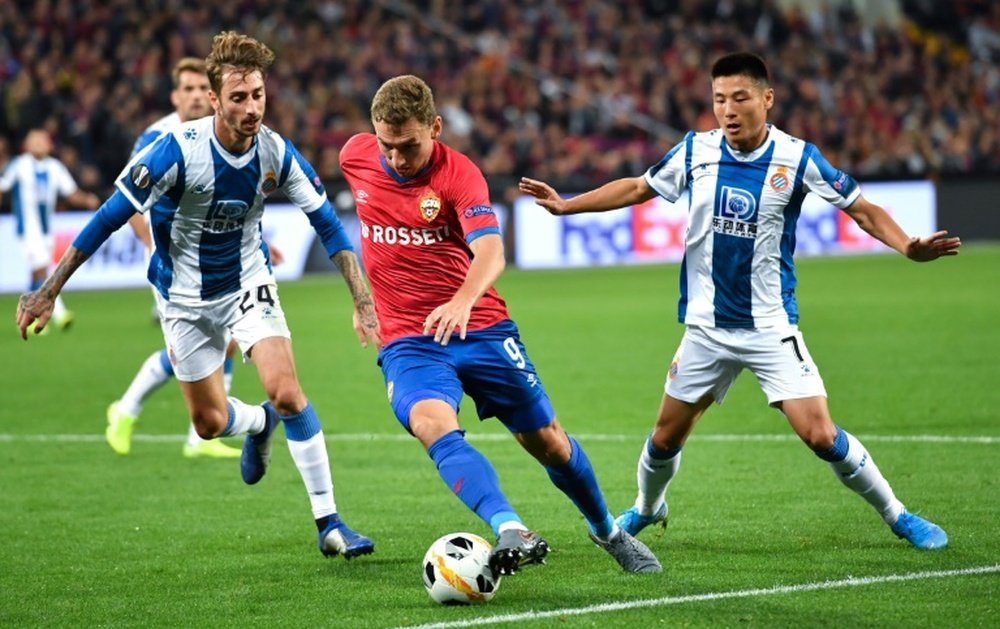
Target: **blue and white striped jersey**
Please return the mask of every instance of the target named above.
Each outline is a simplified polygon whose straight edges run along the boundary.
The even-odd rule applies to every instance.
[[[77,191],[77,185],[65,166],[56,158],[48,156],[40,160],[28,153],[23,153],[10,161],[0,178],[0,192],[8,192],[13,190],[12,203],[16,224],[16,233],[22,237],[48,236],[51,232],[52,220],[58,198],[68,196]]]
[[[131,159],[141,150],[154,141],[161,135],[181,123],[179,114],[176,111],[159,119],[147,127],[134,143],[130,158]]]
[[[684,324],[724,328],[759,328],[798,323],[794,261],[795,229],[804,196],[811,191],[839,208],[848,208],[861,194],[855,179],[831,166],[815,146],[769,126],[769,135],[762,146],[750,153],[741,153],[729,147],[721,129],[698,133],[691,132],[645,173],[645,179],[656,192],[673,203],[687,189],[689,193],[689,220],[680,280],[679,320]]]
[[[173,127],[132,158],[117,180],[115,185],[137,211],[149,214],[155,252],[150,259],[148,278],[158,292],[171,302],[192,305],[227,295],[271,279],[269,252],[261,237],[261,220],[266,196],[280,189],[317,224],[318,210],[332,215],[323,185],[313,169],[288,140],[263,125],[252,148],[240,155],[230,154],[214,136],[214,118],[210,116]],[[321,219],[339,224],[334,215]]]

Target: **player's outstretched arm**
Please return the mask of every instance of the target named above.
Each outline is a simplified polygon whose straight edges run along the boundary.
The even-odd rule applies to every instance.
[[[371,293],[354,252],[348,249],[344,249],[336,252],[331,258],[339,269],[346,282],[351,293],[354,304],[353,325],[361,345],[366,348],[370,339],[375,344],[376,348],[381,347],[380,327],[377,318]]]
[[[536,203],[554,215],[607,211],[644,202],[656,196],[656,192],[651,188],[643,176],[613,180],[597,188],[565,200],[547,183],[522,176],[519,185],[519,190],[536,198]]]
[[[75,247],[71,245],[65,252],[56,268],[39,289],[22,295],[19,300],[16,315],[16,320],[22,339],[27,339],[27,329],[33,322],[38,321],[35,331],[36,335],[42,331],[52,315],[55,300],[62,288],[75,271],[89,256]]]
[[[943,230],[926,237],[909,237],[883,208],[860,196],[853,204],[844,210],[865,232],[914,261],[923,262],[934,260],[940,257],[957,255],[961,244],[960,237],[948,237],[948,232]]]

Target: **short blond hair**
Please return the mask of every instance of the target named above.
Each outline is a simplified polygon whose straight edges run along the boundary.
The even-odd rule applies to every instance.
[[[258,70],[265,79],[267,70],[273,62],[275,57],[273,51],[264,44],[249,36],[232,31],[223,31],[214,37],[212,51],[206,59],[206,70],[212,90],[217,94],[221,94],[222,76],[225,69],[239,69],[248,74]]]
[[[173,68],[171,73],[174,89],[180,87],[180,77],[183,72],[193,72],[202,75],[207,75],[206,64],[205,60],[195,57],[184,57],[177,62]]]
[[[385,81],[373,97],[371,108],[371,117],[374,122],[382,122],[396,126],[403,124],[412,118],[425,125],[431,126],[437,117],[432,90],[421,78],[413,75],[401,75]]]

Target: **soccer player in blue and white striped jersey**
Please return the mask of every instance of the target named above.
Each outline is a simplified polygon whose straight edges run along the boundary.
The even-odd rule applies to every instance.
[[[909,237],[882,208],[865,199],[854,179],[830,165],[814,145],[787,134],[766,122],[775,97],[764,61],[754,54],[736,53],[721,57],[712,67],[713,110],[721,128],[701,133],[691,132],[641,177],[619,179],[567,200],[543,182],[523,177],[519,189],[536,197],[538,204],[557,215],[603,211],[641,203],[658,195],[675,202],[685,190],[689,193],[689,220],[680,280],[679,320],[686,325],[685,334],[670,367],[656,423],[641,452],[637,470],[638,494],[634,506],[618,516],[617,523],[634,535],[650,524],[666,524],[665,492],[680,463],[681,449],[695,424],[712,402],[720,403],[744,367],[756,375],[771,406],[781,411],[804,443],[831,466],[838,479],[872,505],[894,533],[921,549],[945,548],[948,537],[940,527],[905,510],[863,445],[831,420],[824,384],[799,331],[794,263],[795,227],[804,196],[811,191],[845,212],[867,233],[912,260],[923,262],[957,254],[961,241],[942,230],[926,237]]]
[[[373,552],[374,542],[350,529],[338,516],[324,437],[317,413],[297,380],[290,335],[272,272],[268,248],[260,236],[265,197],[279,189],[305,212],[333,261],[339,268],[354,299],[354,326],[362,345],[381,342],[373,301],[348,238],[314,170],[289,141],[262,125],[266,102],[265,73],[275,57],[269,48],[252,38],[230,31],[217,35],[206,63],[211,87],[210,98],[215,114],[180,126],[166,133],[132,158],[116,182],[117,190],[100,208],[39,290],[21,296],[16,319],[23,339],[33,321],[43,328],[51,316],[54,299],[74,271],[136,212],[150,213],[154,250],[147,275],[156,292],[161,325],[173,368],[193,420],[202,438],[246,435],[241,461],[243,482],[255,485],[264,475],[270,460],[272,436],[279,422],[284,424],[289,449],[305,485],[317,527],[319,550],[326,556],[341,554],[348,558]],[[226,394],[223,384],[224,355],[230,336],[238,342],[246,360],[255,365],[269,401],[252,406]]]

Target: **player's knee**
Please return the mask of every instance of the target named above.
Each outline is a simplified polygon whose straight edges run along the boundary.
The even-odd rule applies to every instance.
[[[297,382],[293,381],[288,381],[275,386],[273,390],[268,392],[268,398],[272,405],[278,412],[282,416],[294,415],[302,411],[307,404],[307,400]]]
[[[212,439],[221,435],[227,425],[228,419],[228,413],[223,413],[216,409],[196,409],[192,415],[191,420],[199,437],[203,439]]]
[[[807,428],[798,432],[799,436],[808,447],[816,452],[828,450],[833,447],[836,439],[836,426],[829,422],[812,422]]]

